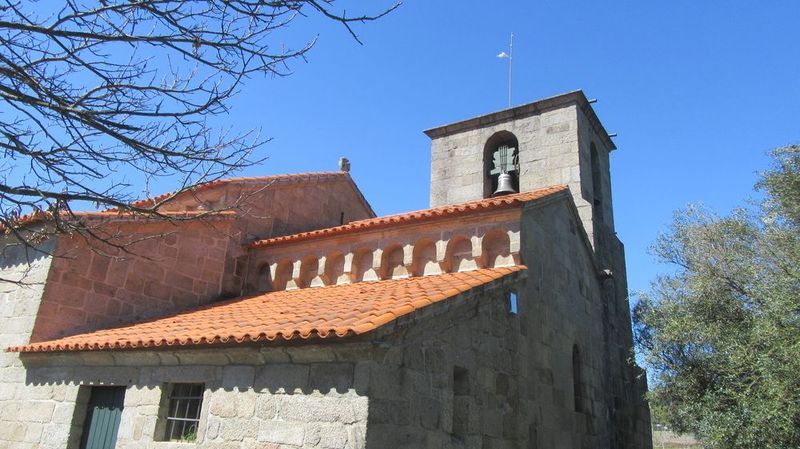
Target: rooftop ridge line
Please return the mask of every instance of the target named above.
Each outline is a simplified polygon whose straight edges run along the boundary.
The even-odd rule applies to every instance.
[[[521,206],[528,202],[570,190],[566,184],[560,184],[554,186],[508,195],[431,208],[356,221],[333,227],[255,241],[246,245],[247,248],[252,249],[274,245],[311,239],[352,233],[369,229],[376,229],[393,226],[402,223],[409,223],[422,222],[457,216],[462,216],[478,211],[487,211]]]

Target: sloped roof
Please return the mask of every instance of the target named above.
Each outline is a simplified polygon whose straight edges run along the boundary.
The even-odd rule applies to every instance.
[[[136,208],[148,208],[171,198],[176,198],[185,194],[196,193],[233,183],[260,183],[267,185],[274,183],[294,183],[323,180],[345,179],[350,180],[357,194],[367,209],[374,215],[372,208],[347,172],[307,172],[309,173],[288,174],[254,177],[240,177],[220,179],[200,184],[190,189],[162,194],[151,198],[134,201],[130,205]],[[126,219],[155,219],[164,217],[181,218],[191,218],[196,215],[204,218],[217,217],[230,217],[236,214],[229,211],[171,211],[161,210],[154,214],[121,211],[117,208],[111,208],[100,211],[78,211],[70,213],[62,213],[63,219],[76,218],[85,218],[96,219],[103,218]],[[16,222],[16,226],[27,226],[53,220],[53,214],[45,211],[37,211],[20,217]],[[0,224],[0,233],[5,233],[10,230],[4,225]]]
[[[267,184],[271,183],[302,182],[312,180],[350,179],[349,173],[340,171],[338,172],[313,172],[290,174],[273,175],[254,177],[237,177],[220,179],[202,183],[188,190],[167,193],[159,195],[155,197],[135,201],[130,204],[134,207],[146,208],[154,205],[171,197],[184,194],[190,192],[197,193],[233,183],[242,183],[246,182]]]
[[[261,240],[253,242],[248,246],[255,248],[277,244],[350,233],[379,228],[389,227],[404,223],[412,223],[466,215],[476,212],[508,208],[520,207],[528,202],[569,190],[566,185],[558,185],[531,191],[472,201],[463,203],[398,214],[355,221],[339,226]]]
[[[273,292],[207,305],[200,308],[153,320],[44,342],[8,348],[11,352],[39,352],[97,350],[212,345],[317,338],[338,338],[370,332],[403,316],[525,269],[522,265],[428,276]]]

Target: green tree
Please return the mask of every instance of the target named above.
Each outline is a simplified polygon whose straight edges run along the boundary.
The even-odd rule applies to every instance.
[[[762,174],[756,188],[764,193],[762,204],[737,210],[729,216],[721,217],[695,206],[677,214],[670,230],[659,237],[652,250],[659,259],[676,267],[672,273],[658,278],[648,293],[642,295],[634,311],[634,317],[638,348],[650,369],[654,380],[650,400],[675,431],[694,434],[709,448],[800,448],[800,145],[773,150],[774,167]]]

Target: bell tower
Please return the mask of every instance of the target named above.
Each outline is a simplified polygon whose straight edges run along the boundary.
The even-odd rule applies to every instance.
[[[434,207],[516,192],[522,192],[560,184],[568,184],[585,229],[595,247],[603,235],[613,234],[614,228],[610,178],[609,153],[616,148],[582,91],[575,91],[477,117],[434,128],[424,131],[431,139],[431,181],[430,206]]]

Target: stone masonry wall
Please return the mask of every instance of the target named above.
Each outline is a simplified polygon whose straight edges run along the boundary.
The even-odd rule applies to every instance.
[[[523,262],[529,266],[526,280],[477,289],[471,296],[459,297],[425,310],[426,319],[402,320],[373,339],[386,353],[376,359],[368,394],[370,398],[370,417],[367,432],[367,447],[418,448],[619,448],[613,444],[614,423],[609,420],[605,373],[601,286],[591,259],[591,249],[580,234],[579,219],[564,201],[526,210],[523,222]],[[579,391],[574,390],[572,350],[576,343],[580,349],[580,368]],[[518,292],[518,314],[509,313],[506,293],[511,289]],[[576,394],[581,408],[576,411]]]
[[[25,442],[12,435],[7,447],[75,448],[80,439],[90,385],[119,385],[127,386],[117,448],[174,448],[180,444],[156,441],[168,382],[202,382],[206,386],[196,447],[295,449],[392,448],[509,447],[506,443],[517,440],[518,387],[515,379],[521,362],[515,357],[518,329],[503,300],[503,291],[513,283],[504,281],[431,307],[376,334],[329,344],[311,344],[234,348],[205,348],[175,351],[113,351],[52,354],[22,354],[25,365],[24,394],[41,398],[41,407],[30,412],[50,429],[47,437]],[[453,399],[453,365],[469,370],[465,390]],[[464,438],[452,437],[454,425]]]
[[[123,246],[124,250],[79,236],[58,238],[57,252],[32,335],[32,341],[40,341],[105,327],[138,321],[218,300],[242,295],[249,262],[244,244],[256,237],[264,238],[338,225],[343,216],[349,220],[368,218],[372,213],[346,175],[334,175],[321,181],[313,180],[302,183],[229,183],[189,198],[193,206],[184,199],[169,204],[170,208],[196,209],[199,203],[208,208],[223,208],[235,203],[238,216],[219,219],[168,222],[119,220],[100,225],[97,230]]]
[[[478,126],[451,134],[434,138],[431,143],[431,184],[430,203],[432,207],[484,198],[484,148],[490,138],[498,132],[510,132],[517,138],[520,170],[519,181],[519,191],[528,191],[564,183],[569,186],[585,229],[591,238],[593,228],[591,198],[582,194],[582,190],[591,189],[591,178],[586,178],[586,171],[581,169],[589,160],[582,157],[582,150],[579,146],[579,134],[589,132],[583,129],[587,126],[586,120],[579,120],[580,109],[577,101],[573,100],[530,115],[512,117],[505,121]],[[588,181],[588,187],[581,185]],[[588,142],[585,149],[588,155]]]
[[[203,209],[208,210],[231,208],[241,216],[239,222],[243,232],[242,236],[243,242],[334,226],[370,217],[374,214],[347,173],[326,173],[308,178],[298,175],[272,180],[257,178],[234,181],[190,195],[178,198],[164,205],[164,210],[178,211]]]
[[[371,400],[366,447],[421,448],[649,448],[642,438],[615,440],[616,433],[633,434],[631,405],[642,391],[631,391],[619,404],[615,404],[606,379],[610,364],[617,363],[614,374],[627,370],[619,359],[607,359],[606,341],[603,335],[603,285],[597,275],[591,248],[580,227],[579,217],[567,202],[537,204],[524,210],[522,260],[529,267],[526,280],[485,287],[424,310],[425,319],[401,320],[372,339],[385,353],[373,358],[368,395]],[[510,289],[518,292],[518,314],[510,314],[506,294]],[[573,346],[579,347],[580,379],[574,381]],[[611,420],[612,413],[625,419]]]
[[[54,260],[30,341],[41,341],[104,327],[133,322],[206,303],[220,296],[225,263],[228,251],[231,228],[231,221],[198,222],[175,223],[140,223],[120,222],[103,225],[103,229],[111,235],[125,236],[118,241],[127,247],[123,250],[78,236],[59,237]]]
[[[118,448],[179,448],[183,444],[152,441],[157,438],[165,384],[172,382],[203,382],[206,388],[197,443],[193,447],[297,449],[308,448],[638,448],[648,448],[641,411],[641,391],[625,377],[618,405],[611,397],[605,374],[632,369],[606,366],[619,360],[608,357],[603,325],[603,289],[576,215],[566,201],[536,203],[524,210],[522,224],[522,260],[528,267],[526,280],[511,277],[426,308],[362,338],[295,345],[165,351],[112,351],[63,354],[6,354],[4,373],[17,381],[1,385],[0,448],[74,448],[79,440],[90,385],[123,385],[127,387]],[[579,392],[573,389],[572,347],[579,344],[581,357]],[[506,291],[518,291],[518,314],[509,313]],[[575,410],[576,392],[580,398],[580,411]]]
[[[501,448],[522,447],[526,437],[520,430],[519,423],[527,419],[527,411],[519,401],[521,390],[519,379],[521,362],[517,355],[519,340],[519,319],[508,312],[504,297],[507,288],[520,288],[519,284],[505,281],[469,295],[453,298],[442,304],[429,307],[424,320],[399,320],[394,333],[378,339],[385,354],[376,360],[368,392],[370,399],[370,416],[367,431],[367,448]]]
[[[77,449],[83,426],[90,385],[127,386],[116,448],[181,448],[187,444],[160,441],[167,385],[173,382],[203,383],[205,387],[202,403],[200,427],[193,448],[284,449],[360,449],[365,447],[369,403],[365,393],[369,380],[369,365],[353,354],[368,354],[369,350],[356,343],[339,345],[334,348],[322,346],[204,349],[176,351],[138,351],[66,354],[58,355],[32,354],[23,356],[27,368],[25,392],[42,397],[42,407],[31,411],[51,431],[38,438],[18,432],[11,434],[3,447],[16,448],[36,447]]]
[[[592,121],[587,117],[585,112],[581,107],[576,108],[577,117],[578,139],[580,155],[580,175],[582,188],[581,195],[591,206],[596,193],[593,189],[593,175],[591,163],[591,149],[592,143],[597,152],[600,175],[600,196],[602,200],[602,217],[601,221],[607,230],[614,231],[614,226],[612,192],[610,157],[612,149],[606,146],[605,142],[598,133],[603,131],[599,131],[592,126]]]
[[[567,203],[534,205],[523,212],[523,259],[529,269],[529,279],[521,315],[527,315],[527,333],[520,356],[528,362],[529,381],[536,384],[536,390],[529,400],[537,412],[534,421],[538,426],[535,448],[561,447],[568,448],[617,448],[610,437],[614,432],[614,423],[609,420],[607,387],[605,377],[607,361],[603,333],[603,303],[602,286],[593,258],[592,249],[580,226],[579,218]],[[575,392],[574,386],[572,352],[574,346],[578,346],[580,357],[580,392]],[[580,393],[581,410],[575,410],[575,393]]]
[[[204,190],[196,195],[177,199],[164,207],[169,210],[195,210],[201,206],[207,210],[226,208],[232,208],[238,215],[224,268],[222,291],[223,296],[238,296],[256,289],[255,280],[249,277],[253,263],[243,245],[252,241],[329,227],[374,216],[373,212],[347,173],[321,174],[315,178],[307,179],[300,176],[294,181],[281,180],[268,182],[259,179],[232,182],[210,189]]]
[[[0,319],[0,349],[28,343],[52,259],[48,254],[53,252],[55,240],[47,240],[40,248],[43,252],[27,249],[10,238],[6,238],[2,240],[4,249],[0,256]],[[50,437],[57,425],[50,423],[54,418],[59,419],[61,414],[56,415],[55,405],[50,401],[53,393],[47,389],[32,391],[25,386],[26,372],[17,354],[0,351],[0,448],[14,447],[25,448],[36,448],[44,435]]]

